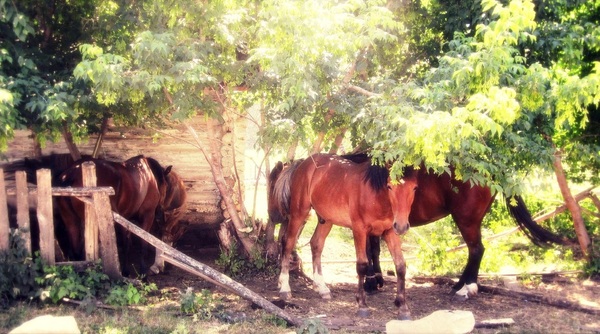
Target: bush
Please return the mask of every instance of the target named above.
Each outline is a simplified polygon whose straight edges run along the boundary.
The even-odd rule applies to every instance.
[[[4,251],[0,252],[0,290],[1,306],[6,307],[10,300],[21,298],[33,298],[39,295],[40,285],[36,282],[36,278],[42,274],[42,263],[38,256],[34,260],[25,246],[25,242],[20,236],[17,230],[11,229],[9,236],[9,249]]]

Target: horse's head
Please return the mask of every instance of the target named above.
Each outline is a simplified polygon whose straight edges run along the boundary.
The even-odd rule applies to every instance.
[[[387,187],[394,218],[393,227],[396,233],[400,235],[406,233],[410,227],[409,220],[410,211],[415,197],[415,193],[418,185],[417,178],[417,172],[412,168],[405,168],[403,177],[399,181],[394,181],[388,177],[388,182]]]

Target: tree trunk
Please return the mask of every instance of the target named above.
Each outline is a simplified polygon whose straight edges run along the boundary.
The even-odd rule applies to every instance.
[[[221,196],[227,213],[235,229],[236,235],[240,242],[245,256],[249,257],[253,250],[255,245],[249,237],[244,232],[247,228],[240,217],[233,199],[233,193],[231,188],[227,183],[223,174],[222,157],[221,152],[222,144],[222,131],[221,124],[217,122],[214,118],[206,116],[206,120],[209,142],[210,153],[204,149],[205,146],[200,139],[197,133],[192,126],[185,122],[183,123],[198,145],[197,146],[209,164],[213,178]],[[163,93],[171,105],[173,105],[172,97],[166,87],[163,87]]]
[[[81,159],[81,154],[79,150],[74,142],[72,134],[68,128],[66,123],[63,123],[63,129],[62,134],[68,149],[74,161]]]
[[[101,126],[100,132],[96,141],[92,155],[93,158],[97,158],[99,150],[100,150],[103,139],[107,131],[109,118],[108,116],[104,116]]]
[[[561,150],[556,150],[553,163],[555,173],[560,190],[566,205],[572,216],[575,230],[583,255],[587,258],[589,258],[589,247],[591,243],[590,238],[587,232],[581,213],[581,209],[579,205],[572,195],[570,191],[563,167],[562,168]]]
[[[198,144],[201,150],[208,162],[216,185],[221,195],[226,211],[236,230],[237,236],[240,241],[245,256],[249,256],[252,252],[254,244],[250,238],[243,233],[247,228],[237,212],[233,198],[231,189],[228,185],[223,175],[222,159],[220,149],[221,149],[220,140],[220,126],[214,118],[207,117],[207,125],[210,142],[209,146],[210,150],[210,155],[202,149],[203,145],[194,129],[189,124],[185,124],[188,130]]]
[[[33,143],[32,156],[38,158],[42,156],[42,149],[40,144],[37,138],[34,133],[33,138]]]
[[[340,130],[340,132],[336,136],[334,140],[334,142],[329,151],[329,154],[339,154],[338,150],[339,151],[340,150],[346,131],[346,129],[344,128]]]

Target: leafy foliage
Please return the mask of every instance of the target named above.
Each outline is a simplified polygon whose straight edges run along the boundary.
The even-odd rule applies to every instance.
[[[158,290],[154,283],[147,284],[142,282],[138,288],[132,283],[121,282],[123,283],[113,285],[108,292],[106,299],[106,303],[110,305],[121,306],[144,304],[147,299],[147,295],[152,292]]]
[[[215,314],[222,311],[222,305],[220,304],[220,300],[214,297],[210,290],[202,289],[199,294],[196,294],[190,286],[181,296],[180,309],[184,314],[197,316],[200,320],[207,320],[212,319]]]
[[[35,279],[41,287],[45,287],[46,291],[44,295],[47,295],[53,303],[58,303],[61,299],[65,297],[77,300],[81,300],[89,298],[96,297],[101,293],[106,292],[110,285],[110,282],[107,276],[101,272],[101,266],[98,262],[95,266],[87,268],[82,274],[78,273],[73,266],[48,266],[44,267],[44,275]]]
[[[20,236],[17,230],[11,229],[9,236],[9,249],[0,252],[0,306],[6,307],[10,300],[21,298],[33,298],[39,295],[40,286],[36,283],[36,278],[42,274],[42,265],[39,257],[34,260],[26,248],[24,240]]]

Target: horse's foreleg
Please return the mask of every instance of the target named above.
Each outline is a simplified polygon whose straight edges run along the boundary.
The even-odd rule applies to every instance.
[[[358,315],[361,317],[366,317],[370,315],[370,312],[366,303],[366,294],[363,287],[365,279],[367,273],[368,263],[366,252],[367,235],[365,231],[360,229],[354,228],[353,233],[356,255],[356,269],[358,277],[358,283],[357,287],[356,298],[358,305]]]
[[[314,288],[320,295],[324,299],[331,299],[331,293],[328,287],[326,286],[322,272],[321,261],[322,253],[326,237],[327,237],[330,232],[333,225],[330,223],[324,222],[318,224],[310,241],[313,265],[313,278]]]
[[[406,263],[402,253],[400,237],[396,235],[392,229],[385,231],[383,237],[393,258],[397,276],[397,291],[394,303],[398,309],[398,319],[403,320],[410,320],[410,311],[406,302],[405,284],[406,270]]]

